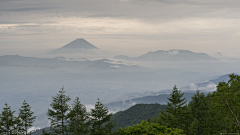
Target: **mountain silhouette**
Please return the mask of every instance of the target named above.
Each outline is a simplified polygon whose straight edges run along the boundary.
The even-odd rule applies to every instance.
[[[64,54],[64,53],[68,54],[77,53],[81,53],[93,50],[100,49],[96,47],[84,39],[83,38],[79,38],[75,40],[60,48],[50,52],[50,54]]]
[[[217,60],[217,59],[210,56],[204,53],[198,53],[192,52],[188,50],[183,50],[173,49],[168,51],[160,50],[152,52],[149,52],[145,54],[138,57],[129,57],[124,55],[120,55],[113,57],[116,59],[136,60],[151,61],[188,61],[205,60]]]

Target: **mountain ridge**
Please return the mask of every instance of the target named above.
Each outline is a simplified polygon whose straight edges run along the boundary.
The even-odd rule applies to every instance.
[[[196,61],[203,60],[217,60],[216,58],[212,57],[205,53],[197,53],[187,50],[173,49],[171,50],[166,51],[162,50],[159,50],[151,52],[149,52],[140,56],[136,57],[129,57],[125,55],[118,55],[113,58],[117,59],[132,60],[149,61],[193,61],[198,60]]]

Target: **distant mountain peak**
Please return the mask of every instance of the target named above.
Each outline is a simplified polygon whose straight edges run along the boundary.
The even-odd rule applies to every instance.
[[[81,49],[99,49],[84,39],[83,38],[79,38],[62,47],[62,48],[66,48]]]
[[[93,50],[100,49],[96,47],[84,39],[82,38],[77,38],[77,39],[60,48],[55,50],[49,53],[52,54],[76,54],[85,52]]]

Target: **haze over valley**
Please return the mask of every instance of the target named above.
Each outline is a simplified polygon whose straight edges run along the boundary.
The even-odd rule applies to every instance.
[[[239,73],[239,59],[232,60],[218,59],[210,56],[204,53],[197,53],[186,50],[171,50],[167,51],[161,50],[157,50],[153,52],[148,52],[138,57],[119,56],[109,57],[102,55],[104,50],[93,45],[84,39],[77,39],[68,44],[49,53],[43,54],[39,57],[28,57],[16,55],[6,55],[0,56],[1,88],[1,103],[7,102],[11,106],[13,110],[17,110],[21,104],[23,99],[26,99],[32,107],[37,119],[33,126],[40,127],[44,127],[49,126],[46,115],[47,109],[52,101],[52,97],[64,86],[67,95],[74,99],[78,96],[82,103],[86,105],[88,109],[91,108],[98,98],[109,107],[110,111],[115,112],[126,109],[132,105],[139,103],[152,103],[157,101],[158,95],[170,93],[173,86],[176,84],[178,88],[189,93],[193,93],[198,89],[207,93],[215,90],[218,82],[228,79],[226,75],[222,80],[214,81],[207,81],[216,79],[220,76],[234,72]],[[166,104],[166,97],[158,102]],[[149,100],[144,100],[148,96],[154,96]],[[0,107],[3,108],[3,103]]]

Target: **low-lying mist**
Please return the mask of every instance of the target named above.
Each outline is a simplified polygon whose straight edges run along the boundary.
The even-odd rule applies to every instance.
[[[0,56],[0,86],[1,84],[0,93],[0,108],[3,108],[5,101],[11,106],[12,110],[18,110],[22,104],[24,99],[30,104],[37,117],[34,127],[45,127],[49,124],[47,119],[46,112],[52,101],[52,97],[64,86],[67,94],[72,98],[71,102],[78,96],[83,104],[87,106],[93,106],[98,98],[105,104],[108,104],[113,102],[130,100],[135,98],[147,96],[152,96],[163,93],[170,93],[173,86],[176,85],[180,89],[182,88],[186,91],[194,91],[198,89],[209,91],[213,91],[217,83],[206,86],[199,87],[197,83],[203,83],[229,73],[240,73],[240,64],[239,60],[233,60],[187,61],[154,61],[124,60],[111,58],[105,59],[97,59],[93,60],[74,58],[66,58],[62,57],[50,58],[21,57],[21,56],[16,55],[14,56]]]

